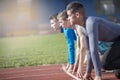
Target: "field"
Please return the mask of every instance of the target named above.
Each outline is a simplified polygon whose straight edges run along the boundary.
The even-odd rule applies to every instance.
[[[19,37],[14,37],[0,38],[0,68],[17,67],[36,66],[38,65],[53,64],[66,63],[67,61],[67,55],[66,44],[65,39],[63,34],[57,33],[59,34],[42,35],[35,35]]]

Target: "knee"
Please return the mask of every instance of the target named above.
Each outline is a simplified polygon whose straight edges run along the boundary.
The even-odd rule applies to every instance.
[[[109,63],[105,62],[101,62],[101,65],[103,69],[108,70],[112,70],[113,68],[113,66]]]
[[[107,66],[110,66],[104,63],[101,63],[103,69],[108,70],[110,68]]]
[[[104,58],[106,59],[102,58],[101,63],[102,68],[108,70],[109,66],[108,62],[107,62],[106,58]]]

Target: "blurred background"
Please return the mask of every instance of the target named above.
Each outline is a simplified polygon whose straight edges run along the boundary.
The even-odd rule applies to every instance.
[[[102,17],[109,20],[119,24],[120,22],[120,0],[0,0],[0,68],[18,67],[33,66],[49,64],[57,64],[66,63],[67,61],[67,48],[65,39],[63,34],[62,34],[58,32],[54,31],[50,28],[49,17],[50,16],[63,10],[64,10],[67,4],[73,1],[78,1],[82,3],[84,5],[86,13],[86,16],[95,16]]]
[[[43,34],[54,33],[50,28],[49,21],[48,19],[50,15],[51,15],[58,12],[62,11],[66,6],[69,2],[74,1],[79,1],[84,4],[87,16],[98,16],[103,17],[107,19],[113,20],[120,20],[120,0],[0,0],[0,37],[13,36],[33,35],[36,34]]]

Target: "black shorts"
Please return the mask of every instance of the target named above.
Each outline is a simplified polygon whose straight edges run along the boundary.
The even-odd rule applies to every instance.
[[[120,69],[120,37],[116,38],[116,41],[112,44],[111,48],[107,51],[105,53],[103,56],[102,61],[102,66],[104,69],[109,70]]]

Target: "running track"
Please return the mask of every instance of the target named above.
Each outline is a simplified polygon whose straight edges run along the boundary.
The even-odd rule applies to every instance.
[[[30,67],[18,68],[14,68],[0,69],[0,80],[75,80],[71,78],[71,77],[64,73],[64,72],[61,67],[62,67],[62,64],[58,64],[60,65],[52,65],[40,66]],[[105,73],[104,71],[103,76],[103,80],[117,80],[113,73]]]

